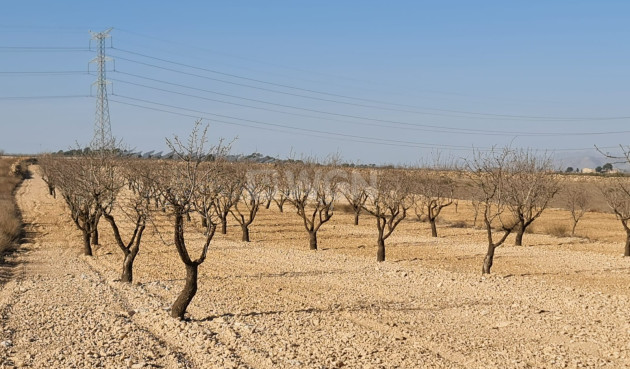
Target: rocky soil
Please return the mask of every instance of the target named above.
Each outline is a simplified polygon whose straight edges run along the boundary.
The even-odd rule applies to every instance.
[[[388,242],[388,262],[376,264],[373,221],[364,216],[359,227],[351,226],[351,216],[338,214],[321,231],[319,251],[307,251],[308,240],[296,214],[264,210],[252,228],[252,243],[239,242],[238,228],[230,227],[228,236],[216,235],[206,262],[200,267],[200,288],[189,309],[189,321],[181,322],[170,318],[167,311],[183,284],[184,269],[172,245],[166,219],[148,231],[136,264],[134,285],[117,282],[123,254],[113,245],[108,227],[101,227],[101,244],[92,258],[81,257],[80,236],[69,220],[62,200],[49,197],[43,181],[36,175],[25,181],[18,193],[18,203],[28,227],[28,240],[2,264],[0,272],[0,367],[265,368],[527,368],[630,367],[630,261],[609,250],[622,249],[618,244],[526,234],[525,247],[507,247],[497,250],[495,273],[487,278],[479,276],[484,248],[483,231],[440,227],[441,238],[430,238],[426,224],[406,221]],[[192,245],[200,243],[192,234],[186,240]]]

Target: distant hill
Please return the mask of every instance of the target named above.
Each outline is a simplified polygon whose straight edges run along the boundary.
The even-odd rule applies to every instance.
[[[626,163],[618,163],[613,159],[608,158],[603,155],[597,153],[590,155],[582,155],[571,153],[565,154],[557,154],[553,156],[558,166],[558,169],[563,170],[569,167],[584,169],[582,168],[589,168],[593,169],[598,166],[602,166],[607,163],[612,163],[614,168],[616,168],[622,171],[630,171],[630,164]]]

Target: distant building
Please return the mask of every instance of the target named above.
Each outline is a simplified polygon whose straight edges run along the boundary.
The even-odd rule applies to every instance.
[[[581,173],[594,173],[597,172],[593,169],[589,168],[582,168]]]

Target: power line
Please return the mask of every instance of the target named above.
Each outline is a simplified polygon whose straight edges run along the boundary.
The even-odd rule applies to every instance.
[[[0,46],[0,52],[87,52],[92,51],[88,48],[82,47],[46,47],[34,46],[30,47],[24,46]]]
[[[0,71],[0,75],[42,75],[71,75],[78,74],[89,75],[89,72],[85,70],[81,71]]]
[[[299,94],[258,87],[214,78],[191,73],[184,72],[158,66],[147,63],[138,62],[125,58],[117,57],[117,59],[128,61],[187,75],[240,86],[291,96],[339,104],[389,111],[409,113],[424,115],[445,117],[472,118],[470,117],[450,114],[420,112],[420,111],[383,107],[379,106],[356,103],[342,101]],[[285,105],[258,100],[255,100],[204,89],[200,89],[138,75],[117,70],[114,72],[139,78],[176,86],[199,90],[206,92],[235,98],[248,100],[262,103],[283,106]],[[504,118],[494,117],[490,118],[480,117],[472,117],[474,119],[486,119],[515,120],[515,118]],[[451,129],[442,126],[429,126],[435,128]],[[300,109],[295,107],[291,106],[291,108]],[[556,119],[555,121],[565,121]],[[522,132],[522,134],[527,134],[527,132]],[[454,128],[456,131],[460,128]]]
[[[48,95],[46,96],[0,96],[0,100],[31,100],[52,99],[56,99],[77,98],[88,98],[93,96],[87,95]]]
[[[202,119],[212,122],[256,129],[267,131],[311,137],[339,140],[346,142],[348,141],[353,142],[373,144],[390,146],[418,148],[421,146],[414,145],[410,145],[399,143],[388,143],[345,138],[340,138],[311,134],[307,133],[291,132],[284,130],[255,126],[241,123],[229,122],[206,117],[202,117]],[[110,101],[120,104],[161,112],[187,117],[195,119],[199,119],[200,117],[196,115],[187,114],[175,112],[163,109],[149,107],[131,103],[119,101],[115,99],[110,99]]]
[[[471,149],[466,146],[454,145],[439,145],[428,143],[423,143],[410,141],[394,140],[362,136],[331,132],[319,130],[300,127],[295,127],[276,123],[272,123],[255,120],[239,118],[230,116],[206,112],[192,109],[184,108],[173,105],[159,103],[147,100],[134,98],[120,95],[113,95],[127,99],[160,106],[197,113],[205,115],[209,115],[241,121],[278,128],[287,129],[312,133],[339,136],[346,138],[366,140],[371,140],[377,142],[388,142],[391,144],[397,144],[414,145],[414,147],[418,147],[445,148],[462,150],[463,149]],[[205,118],[214,121],[232,124],[225,121],[215,119]],[[155,109],[153,108],[142,106],[138,106],[150,109]],[[199,116],[185,115],[191,117],[197,117]],[[117,100],[115,101],[119,103],[124,103]],[[165,111],[162,109],[157,109],[159,111]],[[170,112],[174,114],[180,114],[178,113]]]
[[[304,88],[246,77],[207,68],[195,66],[149,55],[118,48],[113,49],[130,54],[175,65],[239,79],[279,87],[323,95],[360,101],[390,105],[452,113],[472,115],[483,117],[514,118],[516,119],[557,121],[577,121],[608,120],[621,120],[630,119],[630,116],[592,117],[563,117],[505,114],[479,112],[445,109],[427,108],[368,99]]]
[[[331,138],[330,136],[340,136],[344,138],[332,138],[346,140],[364,140],[358,142],[380,144],[391,146],[417,147],[424,148],[437,148],[461,151],[472,151],[473,148],[460,145],[452,145],[412,142],[400,140],[393,140],[331,132],[290,126],[285,125],[235,117],[207,112],[183,107],[120,95],[113,95],[115,96],[134,101],[155,105],[162,107],[186,111],[203,115],[208,115],[261,125],[274,127],[279,129],[267,129],[280,132],[296,134],[295,132],[287,132],[283,129],[288,129],[298,131],[300,135],[312,136],[312,133],[329,135],[325,137],[319,136],[315,136],[322,138]],[[188,114],[176,112],[164,109],[135,104],[112,99],[111,101],[118,103],[156,111],[189,117],[195,119],[200,118],[199,115]],[[222,123],[240,126],[262,129],[263,127],[249,125],[241,123],[229,122],[213,118],[201,117],[207,120]],[[587,148],[560,148],[549,151],[590,151],[594,149],[591,147]],[[476,150],[486,151],[492,148],[474,148]],[[607,148],[616,148],[614,147],[604,147]]]
[[[150,78],[128,73],[121,72],[117,72],[135,77],[184,88],[221,95],[253,102],[262,103],[287,108],[362,120],[376,123],[356,122],[344,120],[326,118],[327,120],[353,124],[367,125],[388,128],[404,129],[442,133],[455,133],[469,135],[502,136],[515,136],[542,137],[565,136],[580,136],[603,135],[619,134],[630,133],[630,131],[588,132],[559,132],[539,133],[516,131],[498,131],[458,128],[421,124],[372,118],[346,114],[336,113],[313,109],[297,107],[284,104],[278,104],[260,100],[247,98],[218,92]],[[323,119],[321,117],[289,112],[243,104],[175,91],[119,79],[111,78],[112,81],[155,90],[173,94],[242,107],[273,112],[278,113],[316,119]],[[378,124],[379,123],[385,123],[404,125],[405,127],[395,127],[390,125]]]

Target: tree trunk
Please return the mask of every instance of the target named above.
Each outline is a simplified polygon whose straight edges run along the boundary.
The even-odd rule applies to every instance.
[[[277,204],[280,212],[283,213],[283,211],[284,201],[280,201],[282,202],[278,202]]]
[[[522,241],[523,235],[525,231],[525,227],[521,226],[519,226],[516,234],[515,245],[516,246],[522,246]]]
[[[91,236],[89,231],[83,231],[83,241],[84,251],[84,255],[88,256],[92,256],[91,240]]]
[[[359,225],[359,221],[360,209],[358,210],[356,210],[354,214],[354,224],[355,226]]]
[[[572,235],[572,237],[575,236],[575,230],[578,222],[576,221],[574,221],[572,229],[571,237]]]
[[[269,200],[266,202],[265,209],[269,209],[271,204],[271,200]]]
[[[171,310],[171,317],[176,318],[183,320],[185,313],[190,302],[191,302],[197,291],[198,268],[197,264],[190,265],[186,263],[186,279],[184,288],[181,292],[176,300],[173,304]]]
[[[121,282],[131,283],[133,279],[133,263],[137,254],[137,251],[136,253],[132,252],[128,252],[125,256],[123,263],[123,269],[121,277]]]
[[[380,235],[378,241],[377,258],[377,262],[381,262],[385,261],[385,242],[384,240]]]
[[[492,265],[493,265],[493,262],[495,247],[494,245],[489,245],[488,248],[487,253],[484,259],[482,271],[482,274],[490,274]]]
[[[206,217],[204,216],[202,216],[201,221],[202,226],[205,230],[208,226],[208,222]]]
[[[225,235],[226,233],[227,235],[227,216],[225,216],[221,218],[221,233]]]
[[[242,241],[245,242],[250,242],[250,235],[248,225],[241,225],[242,231]]]
[[[627,234],[626,242],[625,246],[624,255],[626,257],[630,256],[630,230],[626,230]]]
[[[312,250],[316,250],[318,249],[317,240],[317,233],[314,231],[309,231],[310,241],[310,245],[309,249]]]
[[[92,233],[91,240],[91,244],[94,245],[99,245],[99,240],[98,225],[95,225]]]
[[[429,218],[430,223],[431,227],[432,238],[433,237],[438,237],[436,225],[436,219],[434,218]]]

